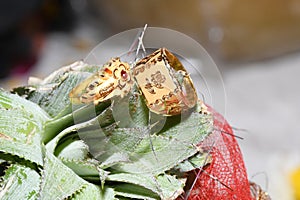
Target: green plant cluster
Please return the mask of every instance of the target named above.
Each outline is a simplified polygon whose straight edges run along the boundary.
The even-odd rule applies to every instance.
[[[72,65],[64,67],[54,72],[42,80],[32,79],[27,86],[15,88],[12,93],[0,89],[0,199],[131,199],[174,199],[183,194],[186,186],[186,172],[202,167],[210,162],[209,154],[198,146],[212,131],[212,116],[208,114],[200,114],[200,105],[198,105],[188,113],[180,116],[165,117],[150,113],[136,85],[127,96],[121,99],[117,97],[96,106],[92,105],[71,105],[68,94],[70,90],[97,70],[97,66],[88,65],[82,62],[78,62]]]

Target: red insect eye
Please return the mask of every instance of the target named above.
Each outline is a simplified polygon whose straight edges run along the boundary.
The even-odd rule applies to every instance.
[[[126,80],[128,77],[128,75],[126,71],[124,70],[122,70],[121,73],[121,77]]]

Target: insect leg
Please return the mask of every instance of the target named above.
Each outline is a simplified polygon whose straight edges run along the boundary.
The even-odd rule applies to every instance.
[[[199,168],[199,172],[197,173],[195,178],[185,197],[185,200],[187,200],[190,194],[190,193],[195,186],[196,182],[200,176],[200,174],[204,169],[203,170],[204,165]],[[210,149],[209,149],[206,157],[204,161],[204,163],[208,163],[210,153],[212,152],[213,148],[215,142],[213,142],[213,143],[210,147]]]

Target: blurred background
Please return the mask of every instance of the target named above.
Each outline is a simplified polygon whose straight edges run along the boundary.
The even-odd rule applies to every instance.
[[[119,0],[102,1],[92,0],[31,0],[23,1],[12,0],[0,2],[0,86],[8,90],[16,86],[26,84],[29,76],[44,77],[56,69],[62,66],[84,58],[101,41],[119,32],[132,28],[143,27],[145,23],[149,25],[174,29],[188,35],[198,41],[214,59],[223,77],[227,97],[225,118],[235,127],[247,130],[235,132],[245,139],[239,141],[248,171],[249,178],[259,184],[270,193],[272,199],[288,200],[297,198],[297,194],[300,190],[300,126],[299,92],[300,80],[300,0],[266,0],[262,1],[252,0],[225,0],[221,1],[209,0],[188,0],[184,1],[160,0],[145,1],[129,0],[125,1]]]

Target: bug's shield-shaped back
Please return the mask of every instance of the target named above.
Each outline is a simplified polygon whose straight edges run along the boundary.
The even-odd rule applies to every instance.
[[[123,97],[130,91],[133,83],[130,72],[130,68],[129,63],[121,62],[119,58],[113,58],[107,63],[98,71],[90,77],[85,80],[78,85],[71,91],[69,95],[71,102],[76,104],[81,103],[93,103],[96,105],[100,102],[107,100],[115,96],[119,96]]]
[[[177,115],[195,106],[197,101],[197,95],[192,81],[179,59],[165,48],[161,48],[139,61],[133,68],[132,73],[145,98],[147,105],[152,112],[168,116]]]

